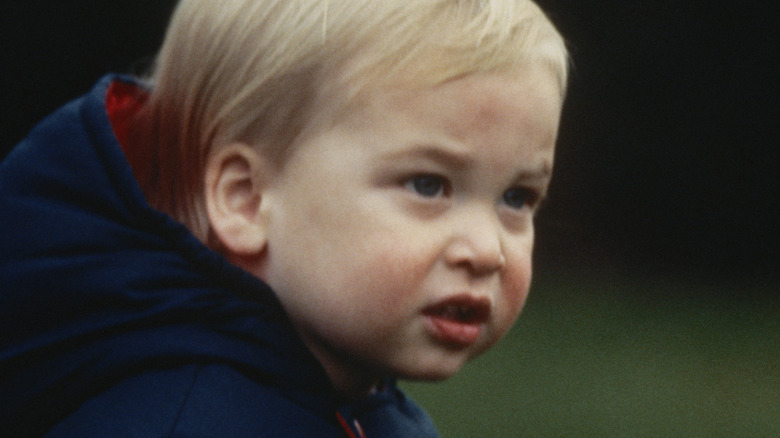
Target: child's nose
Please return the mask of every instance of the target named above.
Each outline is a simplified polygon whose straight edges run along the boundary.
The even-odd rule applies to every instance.
[[[481,276],[502,270],[506,264],[502,238],[503,231],[500,221],[495,212],[472,211],[464,213],[453,229],[452,237],[445,251],[445,259],[450,266],[467,268],[473,275]]]

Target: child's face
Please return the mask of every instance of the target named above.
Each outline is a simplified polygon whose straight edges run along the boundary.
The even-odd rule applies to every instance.
[[[258,274],[274,288],[306,342],[339,386],[366,388],[384,375],[435,380],[453,375],[467,360],[486,350],[505,334],[522,308],[530,285],[533,238],[532,212],[549,183],[561,102],[554,78],[543,68],[531,68],[508,75],[490,74],[468,76],[425,90],[390,89],[374,93],[334,126],[319,132],[297,147],[262,199],[268,219],[268,243],[265,264]]]

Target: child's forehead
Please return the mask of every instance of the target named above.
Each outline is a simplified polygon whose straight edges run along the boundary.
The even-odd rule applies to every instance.
[[[520,72],[480,73],[454,79],[431,87],[419,88],[398,85],[378,88],[364,94],[360,102],[349,106],[334,123],[314,134],[330,131],[362,138],[369,143],[384,147],[383,142],[410,146],[439,145],[460,153],[464,158],[483,148],[509,144],[519,148],[525,148],[523,154],[546,148],[555,142],[560,112],[559,90],[555,78],[544,69],[538,68]],[[520,151],[510,146],[499,150],[512,151],[502,160],[511,161]],[[474,149],[465,145],[481,145]]]
[[[433,83],[413,77],[388,79],[382,84],[370,84],[358,92],[349,94],[350,99],[344,107],[342,117],[355,116],[365,116],[368,110],[379,115],[391,109],[413,115],[425,115],[430,116],[443,109],[453,109],[455,114],[468,117],[476,122],[485,121],[494,121],[500,112],[515,103],[508,96],[506,92],[507,87],[522,88],[530,91],[519,98],[526,99],[539,99],[533,104],[548,112],[558,112],[562,104],[560,89],[553,72],[540,63],[531,63],[508,70],[488,71],[476,71],[454,77],[438,83]],[[543,89],[543,93],[531,93],[535,89]],[[545,97],[539,100],[540,95]]]

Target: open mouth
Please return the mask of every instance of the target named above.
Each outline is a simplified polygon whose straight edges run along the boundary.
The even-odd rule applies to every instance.
[[[483,330],[483,325],[490,319],[491,306],[488,298],[474,298],[470,296],[464,295],[449,298],[425,309],[423,313],[428,317],[430,333],[437,339],[447,344],[462,347],[469,346],[478,340]]]
[[[439,305],[425,310],[426,315],[434,316],[459,322],[469,324],[480,324],[487,321],[489,314],[489,306],[484,306],[480,304],[463,304],[452,303]]]

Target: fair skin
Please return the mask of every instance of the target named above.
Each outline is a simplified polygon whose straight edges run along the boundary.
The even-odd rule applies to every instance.
[[[534,65],[508,73],[488,73],[461,77],[422,91],[398,86],[377,90],[333,124],[318,130],[295,146],[282,168],[273,167],[251,147],[233,143],[210,158],[206,176],[209,219],[229,258],[265,281],[275,290],[302,338],[325,369],[337,389],[350,396],[366,395],[385,376],[419,379],[441,379],[451,376],[467,361],[488,349],[508,331],[523,306],[531,280],[531,256],[534,238],[533,214],[549,183],[561,105],[560,94],[553,76],[543,67]]]

